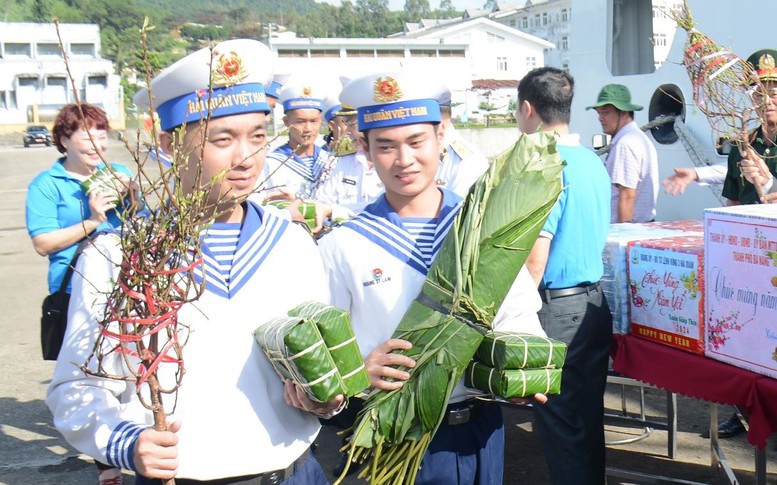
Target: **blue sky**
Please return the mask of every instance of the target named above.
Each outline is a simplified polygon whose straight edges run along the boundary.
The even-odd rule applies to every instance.
[[[476,8],[482,8],[486,0],[453,0],[452,2],[455,8],[460,10]],[[405,0],[389,0],[389,8],[393,10],[402,10],[404,6]],[[316,0],[320,3],[329,3],[335,5],[339,5],[341,0]],[[439,6],[440,0],[429,0],[431,8],[434,9]],[[354,4],[356,0],[352,0]]]

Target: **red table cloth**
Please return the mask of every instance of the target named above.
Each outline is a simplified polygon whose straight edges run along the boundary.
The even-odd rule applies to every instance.
[[[745,413],[749,413],[749,423],[748,442],[763,449],[770,434],[777,431],[777,380],[764,376],[711,359],[638,338],[632,335],[617,335],[612,369],[626,376],[672,392],[712,402],[737,406]]]

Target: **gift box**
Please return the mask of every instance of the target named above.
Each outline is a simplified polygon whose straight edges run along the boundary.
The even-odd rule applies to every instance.
[[[630,304],[629,291],[629,282],[627,274],[627,249],[630,242],[641,240],[688,235],[703,235],[703,228],[700,221],[666,221],[660,222],[635,224],[631,223],[611,224],[602,257],[604,265],[604,271],[601,283],[603,292],[608,302],[613,318],[613,332],[617,334],[628,334],[630,329],[629,308]]]
[[[348,312],[332,306],[314,302],[309,302],[299,306],[287,313],[291,316],[308,318],[314,321],[343,380],[346,388],[345,394],[351,397],[369,387],[370,382],[352,326]]]
[[[566,344],[560,341],[536,335],[497,331],[486,334],[477,351],[476,358],[482,363],[498,369],[551,368],[562,368],[566,354]]]
[[[777,212],[773,205],[744,205],[731,207],[705,210],[706,323],[705,354],[709,357],[777,379]]]
[[[315,302],[306,302],[288,312],[288,316],[274,319],[254,331],[254,336],[275,370],[282,379],[290,379],[298,383],[313,401],[325,402],[340,394],[352,397],[369,386],[369,380],[347,312],[327,305]]]
[[[692,235],[630,242],[628,246],[628,261],[630,320],[630,332],[634,335],[694,353],[703,354],[705,329],[704,322],[704,292],[703,235]]]
[[[507,399],[511,398],[532,396],[537,393],[549,394],[561,394],[561,369],[546,368],[542,369],[523,369],[501,370],[491,367],[479,362],[473,361],[468,366],[465,373],[465,386]]]

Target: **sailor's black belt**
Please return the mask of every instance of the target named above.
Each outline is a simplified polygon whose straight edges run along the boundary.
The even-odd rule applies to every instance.
[[[585,293],[589,294],[593,291],[600,291],[600,283],[598,282],[594,284],[587,284],[561,289],[548,289],[538,290],[543,301],[548,302],[555,299],[578,295]]]
[[[446,408],[446,416],[445,423],[452,426],[465,424],[474,419],[479,415],[483,408],[483,401],[469,400],[462,402],[451,404]]]
[[[304,453],[285,469],[276,470],[255,475],[251,475],[203,481],[188,479],[175,479],[177,485],[278,485],[291,477],[295,470],[299,468],[307,458],[310,450],[308,448]]]

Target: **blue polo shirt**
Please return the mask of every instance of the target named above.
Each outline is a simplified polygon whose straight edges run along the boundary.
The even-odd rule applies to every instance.
[[[557,289],[598,282],[603,274],[602,254],[609,229],[610,217],[610,178],[601,159],[590,150],[580,145],[578,135],[566,135],[559,138],[558,148],[561,158],[567,163],[562,172],[564,188],[557,203],[553,208],[540,234],[552,238],[549,253],[547,265],[539,289]]]
[[[80,223],[91,216],[88,200],[80,185],[81,181],[67,172],[63,167],[64,158],[60,158],[51,168],[37,175],[29,185],[26,202],[26,224],[30,238]],[[77,243],[64,249],[49,255],[48,287],[50,294],[58,291],[68,266],[74,255],[77,248]],[[115,209],[107,212],[107,221],[100,225],[96,231],[105,231],[122,226]],[[134,177],[126,166],[119,164],[110,164],[115,171]],[[105,168],[102,162],[98,168]],[[68,286],[67,293],[71,292]]]

